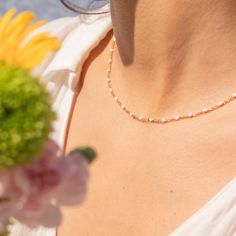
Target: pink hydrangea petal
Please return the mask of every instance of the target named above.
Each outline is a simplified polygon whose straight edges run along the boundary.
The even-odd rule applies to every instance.
[[[52,157],[59,156],[60,154],[60,150],[61,152],[59,145],[52,140],[48,140],[45,144],[43,149],[41,153],[41,161],[44,161],[44,159],[48,160],[48,157]]]
[[[7,203],[4,203],[0,205],[0,222],[3,222],[7,220],[8,218],[14,214],[14,208],[12,204],[11,203],[11,202]]]
[[[15,172],[16,183],[19,189],[26,194],[31,195],[37,195],[38,198],[46,193],[51,191],[51,189],[59,184],[61,180],[61,175],[60,171],[54,162],[55,166],[56,167],[43,167],[39,165],[35,168],[35,166],[31,166],[24,169],[20,169],[16,171]],[[57,162],[57,160],[54,161]]]
[[[6,221],[1,221],[0,224],[0,233],[3,233],[7,231],[8,227],[8,222]]]
[[[19,190],[16,186],[14,181],[14,177],[11,171],[0,172],[0,196],[1,200],[0,207],[0,222],[5,222],[8,218],[14,214],[15,208],[16,205],[20,198],[21,194],[21,193]]]
[[[62,222],[62,215],[60,210],[58,206],[52,205],[48,205],[48,206],[44,212],[45,213],[41,215],[40,221],[43,226],[48,227],[55,227],[59,226]]]
[[[67,168],[65,173],[63,177],[63,181],[53,193],[53,197],[57,200],[59,204],[66,205],[70,205],[79,204],[83,202],[86,196],[87,188],[87,184],[89,177],[88,167],[88,163],[82,155],[77,154],[73,154],[73,155],[66,157],[64,161],[64,166],[68,167]]]
[[[5,172],[0,172],[0,198],[10,197],[8,198],[13,199],[15,199],[19,197],[21,193],[21,192],[18,188],[15,182],[14,173],[13,171],[3,171]]]
[[[13,217],[16,219],[20,222],[30,227],[34,228],[39,226],[50,227],[56,227],[60,225],[62,221],[62,216],[59,207],[56,205],[55,205],[48,203],[43,206],[40,211],[40,214],[37,214],[34,212],[33,211],[31,215],[28,214],[31,212],[27,211],[22,211],[22,210],[16,215]]]
[[[37,195],[38,199],[42,194],[42,196],[51,191],[55,187],[60,184],[61,178],[63,171],[63,166],[60,165],[60,161],[57,154],[59,150],[59,146],[53,141],[49,140],[45,145],[44,150],[41,154],[41,158],[37,161],[33,163],[31,163],[27,166],[23,168],[18,168],[15,172],[15,180],[18,187],[24,194],[29,195]]]

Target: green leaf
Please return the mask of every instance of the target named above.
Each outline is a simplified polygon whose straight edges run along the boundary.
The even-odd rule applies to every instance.
[[[70,155],[74,153],[78,153],[83,155],[88,162],[91,163],[93,162],[97,155],[95,151],[90,147],[84,146],[86,147],[80,147],[71,151],[69,154]]]

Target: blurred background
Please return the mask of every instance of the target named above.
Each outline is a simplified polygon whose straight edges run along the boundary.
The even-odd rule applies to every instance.
[[[47,19],[49,20],[61,17],[67,16],[71,16],[76,15],[76,14],[69,10],[61,4],[60,0],[0,0],[0,14],[4,13],[5,12],[10,8],[14,7],[21,11],[24,10],[32,10],[37,14],[38,18],[42,19]],[[88,0],[79,0],[77,1],[83,2],[90,1]]]
[[[13,7],[18,9],[20,11],[26,10],[30,10],[34,11],[37,15],[39,19],[46,19],[50,20],[61,17],[70,16],[74,16],[77,14],[70,10],[65,7],[60,1],[61,0],[4,0],[0,0],[0,14],[2,14],[8,10],[8,9]],[[97,10],[99,6],[100,7],[104,6],[105,4],[106,6],[109,1],[110,0],[65,0],[67,1],[71,4],[79,7],[83,9],[86,9],[86,11],[93,10]]]

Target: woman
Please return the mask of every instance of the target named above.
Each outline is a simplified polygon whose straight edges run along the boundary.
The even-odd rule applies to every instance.
[[[235,101],[236,83],[236,46],[236,6],[234,1],[212,0],[179,1],[175,0],[156,1],[142,0],[111,0],[111,23],[109,14],[91,16],[86,19],[93,19],[91,24],[83,23],[78,24],[71,19],[62,32],[68,31],[61,50],[50,64],[44,78],[52,83],[54,93],[54,83],[61,83],[60,89],[55,90],[56,98],[55,106],[58,110],[60,121],[55,126],[59,132],[55,136],[62,144],[66,144],[66,152],[75,146],[86,144],[92,145],[98,152],[98,158],[91,168],[91,180],[87,200],[83,207],[64,209],[65,219],[64,224],[57,231],[57,236],[121,236],[167,236],[236,236],[236,191],[235,130],[236,105]],[[31,232],[30,236],[46,235]],[[64,132],[63,124],[67,124],[67,132]],[[47,235],[55,236],[55,231]]]

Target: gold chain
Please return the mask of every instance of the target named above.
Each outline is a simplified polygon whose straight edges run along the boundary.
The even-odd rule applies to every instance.
[[[111,77],[110,79],[112,65],[114,48],[116,43],[116,39],[113,35],[112,44],[110,50],[110,56],[108,62],[107,76],[106,79],[108,86],[110,92],[116,102],[121,108],[124,111],[132,118],[138,121],[143,122],[155,123],[162,124],[174,121],[177,121],[185,119],[189,119],[208,113],[217,109],[224,106],[232,101],[236,98],[236,92],[234,93],[224,100],[220,101],[215,105],[211,107],[207,108],[203,108],[203,109],[199,111],[194,113],[190,113],[173,117],[171,118],[161,118],[145,117],[136,115],[127,108],[123,104],[117,96],[116,96],[111,84]]]

